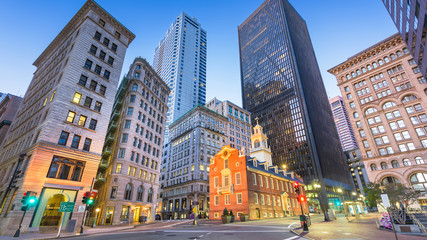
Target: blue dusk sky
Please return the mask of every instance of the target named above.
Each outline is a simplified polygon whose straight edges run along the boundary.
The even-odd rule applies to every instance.
[[[99,4],[137,36],[128,49],[122,71],[122,77],[126,72],[134,58],[140,56],[152,63],[155,48],[177,15],[183,11],[196,18],[207,32],[207,101],[214,97],[223,100],[227,99],[241,106],[240,64],[239,59],[237,28],[264,0],[217,0],[213,1],[203,0],[125,0],[120,1],[106,0],[97,0]],[[397,31],[381,0],[359,0],[355,1],[341,0],[289,0],[306,21],[326,89],[330,98],[340,94],[334,75],[328,74],[327,70],[337,65],[353,55],[390,36]],[[84,0],[63,1],[53,0],[27,1],[23,0],[0,1],[0,4],[0,80],[0,91],[23,96],[32,78],[32,74],[36,69],[32,64],[36,59],[80,8],[84,4]]]

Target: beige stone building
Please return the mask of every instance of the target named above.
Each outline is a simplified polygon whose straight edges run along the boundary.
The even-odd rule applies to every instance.
[[[250,140],[251,136],[251,116],[250,112],[227,100],[221,101],[216,98],[212,98],[205,106],[210,109],[228,118],[228,122],[226,125],[225,135],[227,135],[225,144],[231,146],[232,148],[243,149],[245,150],[245,154],[249,154],[249,151],[251,144]]]
[[[416,63],[407,49],[399,33],[388,38],[357,54],[328,71],[335,75],[347,109],[367,171],[370,181],[384,184],[398,182],[411,186],[416,190],[424,193],[424,197],[420,198],[418,202],[422,207],[427,207],[427,117],[426,113],[427,107],[427,81],[422,75]]]
[[[135,36],[112,16],[92,0],[88,0],[36,60],[33,65],[37,68],[5,141],[0,157],[0,234],[11,234],[17,229],[23,213],[20,209],[23,193],[30,190],[37,193],[38,202],[36,207],[26,213],[21,231],[55,231],[64,218],[64,230],[68,223],[75,222],[75,230],[79,227],[83,217],[82,198],[83,193],[90,190],[92,181],[96,174],[99,165],[110,116],[123,62],[127,48]],[[61,202],[75,202],[74,212],[62,214],[58,210]],[[15,184],[9,184],[18,169],[24,172]]]
[[[145,59],[141,58],[136,58],[130,67],[128,74],[122,81],[117,92],[101,161],[97,177],[96,186],[99,190],[96,207],[100,208],[97,225],[114,225],[139,222],[146,217],[148,221],[154,220],[159,189],[160,168],[163,149],[163,140],[167,110],[167,100],[170,90]]]

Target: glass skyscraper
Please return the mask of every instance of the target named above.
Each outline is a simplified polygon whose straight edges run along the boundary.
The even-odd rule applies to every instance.
[[[328,100],[305,22],[287,0],[267,0],[238,27],[241,68],[243,107],[252,113],[252,122],[257,119],[268,137],[272,152],[273,164],[281,166],[286,165],[287,169],[293,171],[302,176],[309,190],[318,182],[322,185],[322,195],[326,197],[340,199],[345,196],[340,195],[352,190],[350,178],[347,170],[344,156],[333,120]],[[320,203],[327,209],[326,203]]]
[[[155,50],[153,67],[163,80],[167,83],[171,90],[168,101],[169,112],[167,114],[167,120],[166,125],[168,126],[187,112],[197,105],[205,105],[206,101],[206,70],[207,34],[205,30],[201,28],[201,24],[196,19],[189,16],[185,13],[181,13],[171,25]],[[168,130],[165,130],[165,144],[168,140]]]

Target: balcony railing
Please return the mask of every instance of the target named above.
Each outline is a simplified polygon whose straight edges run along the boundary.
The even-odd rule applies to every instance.
[[[217,193],[219,194],[230,193],[234,193],[234,185],[231,185],[227,186],[219,186],[217,189]]]

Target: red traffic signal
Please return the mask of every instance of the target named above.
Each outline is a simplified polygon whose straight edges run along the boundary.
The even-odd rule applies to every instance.
[[[299,183],[298,182],[294,182],[294,187],[297,188],[299,187]]]
[[[302,203],[306,201],[306,197],[304,196],[299,196],[298,198],[298,202],[301,202]]]

